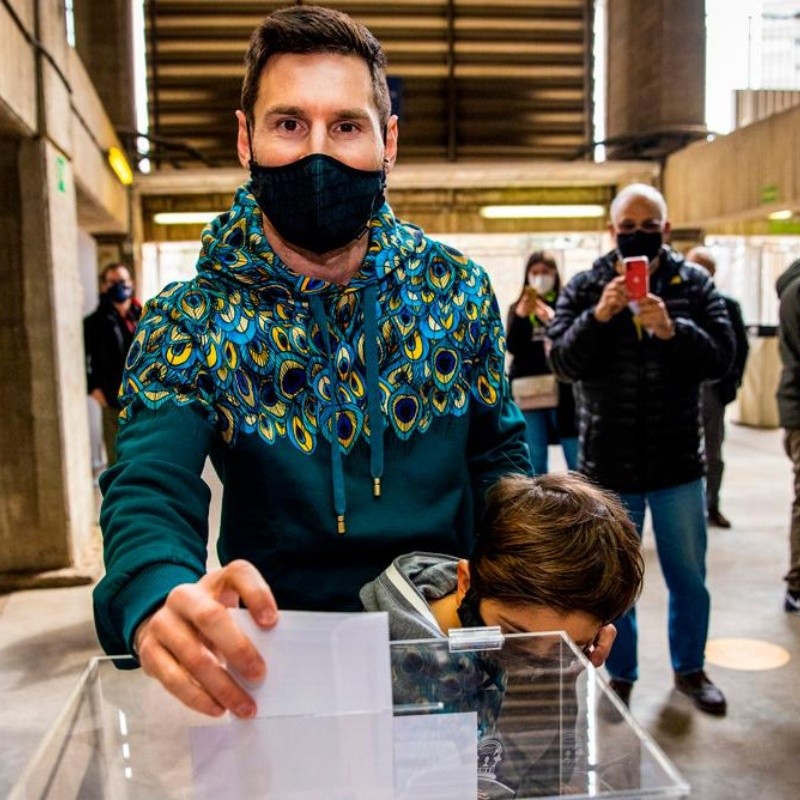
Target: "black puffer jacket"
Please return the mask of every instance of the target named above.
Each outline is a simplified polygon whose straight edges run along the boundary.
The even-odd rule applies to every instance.
[[[548,334],[552,342],[551,363],[557,375],[577,382],[581,452],[580,470],[608,489],[628,493],[657,490],[697,480],[704,472],[698,409],[700,382],[722,377],[730,368],[734,351],[734,336],[723,301],[706,273],[686,263],[680,255],[666,247],[661,250],[661,264],[650,280],[650,292],[662,298],[675,325],[675,336],[665,342],[639,329],[629,309],[625,309],[603,325],[592,314],[606,284],[615,277],[616,250],[597,260],[591,270],[575,275],[561,295]]]

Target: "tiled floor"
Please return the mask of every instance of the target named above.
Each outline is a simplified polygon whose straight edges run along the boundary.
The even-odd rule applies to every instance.
[[[791,495],[791,471],[780,445],[780,431],[761,431],[729,424],[726,447],[727,469],[723,490],[723,509],[735,524],[731,530],[709,530],[709,579],[712,595],[711,638],[759,639],[783,647],[792,658],[786,666],[766,671],[746,671],[708,665],[708,671],[728,695],[729,714],[717,719],[695,711],[684,697],[672,691],[666,643],[666,596],[650,536],[646,531],[645,544],[648,568],[645,592],[639,606],[641,637],[641,678],[632,695],[632,713],[655,738],[693,786],[692,798],[711,800],[795,800],[800,782],[800,617],[784,614],[781,601],[788,551],[787,525]],[[0,796],[5,796],[61,707],[87,660],[98,652],[91,620],[90,587],[17,592],[0,598]],[[553,468],[563,464],[553,450]],[[216,503],[211,516],[219,514]]]

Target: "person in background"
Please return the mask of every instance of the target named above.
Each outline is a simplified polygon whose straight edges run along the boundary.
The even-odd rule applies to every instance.
[[[399,554],[418,549],[468,556],[487,490],[503,473],[530,473],[522,415],[511,400],[505,375],[505,336],[496,299],[484,268],[395,216],[385,198],[386,177],[398,153],[398,119],[391,112],[384,51],[367,27],[328,7],[296,5],[271,12],[254,30],[246,57],[236,150],[251,179],[236,191],[230,208],[205,228],[195,278],[167,286],[148,303],[126,363],[118,463],[101,477],[105,575],[94,591],[95,622],[100,642],[109,654],[134,653],[143,669],[188,706],[211,715],[255,716],[254,698],[231,676],[228,666],[250,681],[260,681],[268,667],[227,610],[244,605],[256,623],[267,629],[277,624],[278,607],[318,611],[360,611],[359,589]],[[218,544],[221,568],[207,571],[209,489],[200,476],[210,455],[225,491]]]
[[[119,424],[120,401],[118,397],[126,357],[133,339],[135,330],[142,313],[142,306],[134,296],[134,287],[129,270],[124,264],[115,262],[105,266],[99,276],[100,300],[95,311],[84,319],[84,340],[88,394],[99,404],[102,410],[102,431],[108,467],[116,462],[116,440]]]
[[[701,405],[706,461],[706,493],[707,517],[709,525],[721,528],[731,528],[731,522],[720,510],[720,491],[724,467],[722,448],[725,433],[724,420],[726,406],[734,400],[742,381],[749,350],[749,343],[740,305],[736,300],[720,292],[732,325],[735,339],[735,354],[733,364],[729,372],[722,379],[703,383],[701,390]],[[703,267],[713,279],[716,273],[716,260],[708,247],[695,247],[686,254],[686,259]]]
[[[671,228],[663,195],[651,186],[636,183],[623,189],[611,202],[609,231],[616,247],[570,281],[559,299],[549,333],[553,345],[549,356],[555,373],[579,384],[580,470],[602,486],[619,493],[641,535],[648,506],[661,566],[669,592],[669,643],[675,686],[705,712],[720,715],[726,712],[726,698],[703,671],[710,612],[705,563],[707,537],[699,406],[700,383],[724,377],[733,361],[734,337],[724,303],[706,272],[686,262],[682,256],[663,243]],[[617,621],[618,637],[607,664],[612,686],[626,704],[638,675],[636,616],[634,608]],[[649,287],[639,301],[629,299],[623,258],[644,257],[648,263]]]
[[[784,577],[787,585],[784,601],[784,608],[787,613],[800,615],[800,258],[791,264],[777,279],[776,288],[779,299],[779,346],[782,368],[777,394],[780,426],[784,429],[784,450],[793,463],[794,476],[794,497],[792,505],[790,532],[790,563],[789,570]]]
[[[554,309],[561,287],[557,265],[552,255],[538,251],[531,254],[527,261],[520,295],[509,311],[507,322],[507,344],[509,353],[513,356],[510,367],[511,389],[516,401],[522,410],[526,425],[526,438],[530,451],[534,475],[548,473],[548,445],[560,442],[568,469],[576,470],[578,461],[578,443],[575,419],[575,403],[571,384],[560,381],[553,375],[547,360],[547,330],[554,316]]]

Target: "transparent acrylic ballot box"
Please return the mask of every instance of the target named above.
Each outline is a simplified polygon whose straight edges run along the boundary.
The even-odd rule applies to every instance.
[[[660,749],[632,718],[579,650],[563,633],[499,635],[499,629],[473,629],[481,634],[451,632],[449,639],[391,643],[393,711],[381,714],[247,720],[213,719],[188,710],[139,669],[125,669],[131,659],[99,658],[90,662],[57,721],[11,793],[10,800],[73,800],[147,800],[231,798],[285,800],[490,800],[497,798],[659,798],[688,796],[689,787]],[[320,789],[320,769],[328,775]],[[320,741],[328,755],[319,756]]]

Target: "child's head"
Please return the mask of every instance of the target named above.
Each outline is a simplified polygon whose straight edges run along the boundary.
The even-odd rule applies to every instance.
[[[467,569],[459,569],[459,600],[471,589],[469,602],[476,603],[484,624],[499,624],[508,631],[566,629],[575,641],[594,638],[589,632],[619,617],[633,605],[641,589],[644,568],[639,537],[620,501],[611,493],[601,489],[575,473],[535,477],[511,476],[502,478],[488,493],[486,513]]]

